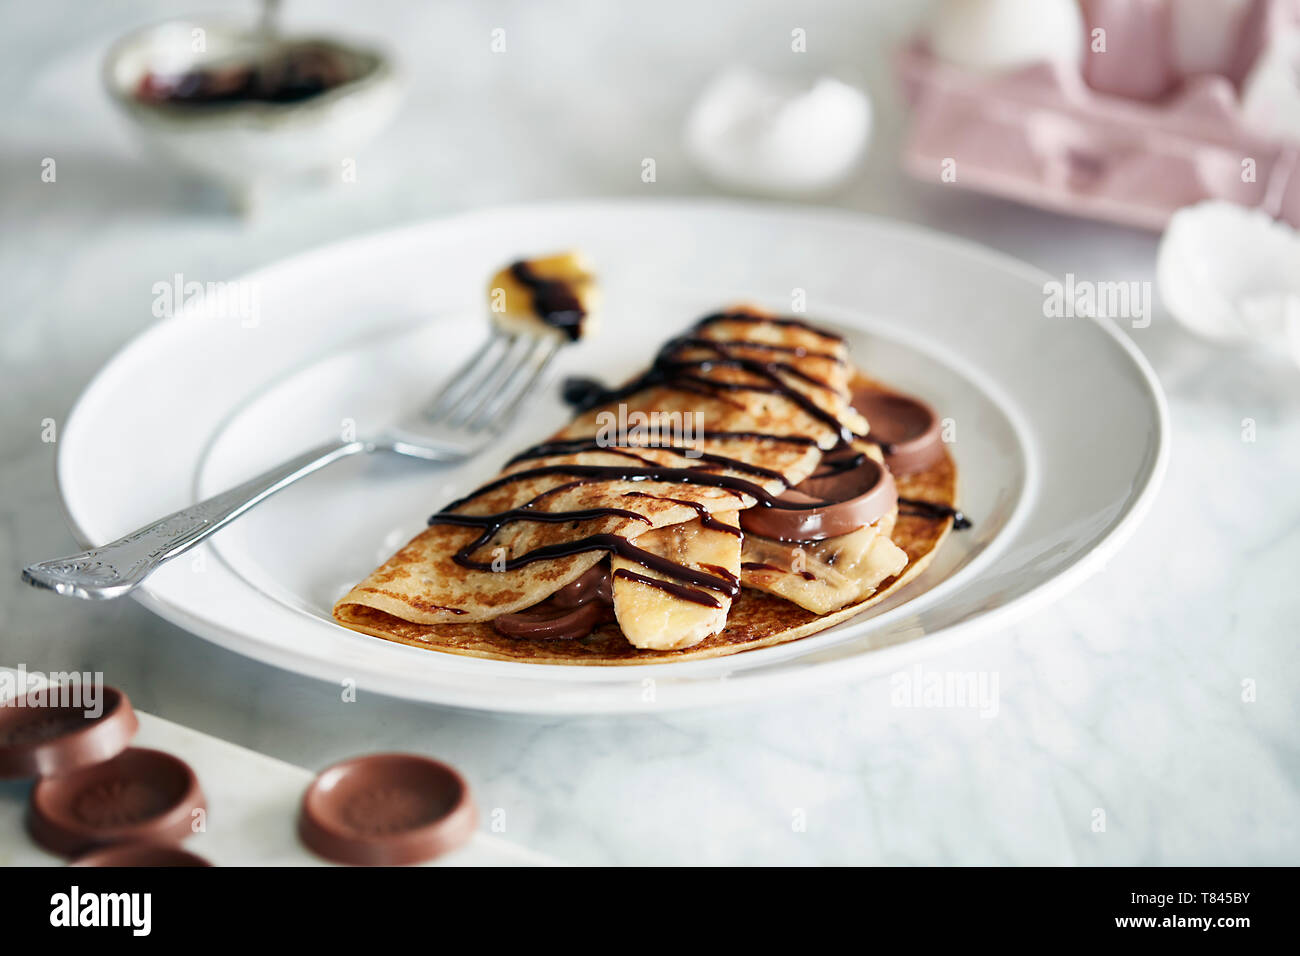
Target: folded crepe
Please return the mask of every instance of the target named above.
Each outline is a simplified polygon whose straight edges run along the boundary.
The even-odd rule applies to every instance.
[[[559,433],[508,461],[498,478],[432,516],[430,526],[337,602],[333,615],[346,627],[390,640],[463,655],[543,663],[620,664],[714,656],[799,638],[859,612],[920,573],[952,523],[933,514],[887,512],[869,524],[813,541],[782,541],[741,529],[748,510],[768,507],[826,467],[830,454],[882,461],[878,446],[864,440],[870,425],[852,405],[852,388],[866,381],[852,368],[841,337],[794,319],[780,319],[748,306],[707,317],[663,347],[648,372],[602,397]],[[940,507],[954,505],[956,473],[946,450],[937,465],[896,480],[900,488]]]

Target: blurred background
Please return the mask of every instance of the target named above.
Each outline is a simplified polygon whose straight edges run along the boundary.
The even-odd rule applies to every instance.
[[[122,601],[100,606],[53,600],[18,583],[17,567],[71,547],[52,480],[55,446],[37,440],[42,419],[63,420],[82,387],[115,350],[152,323],[153,283],[174,273],[221,280],[335,239],[486,205],[568,197],[782,196],[925,225],[1016,255],[1056,277],[1156,283],[1163,220],[1185,198],[1160,180],[1282,212],[1293,184],[1298,106],[1268,73],[1252,122],[1238,125],[1246,67],[1220,85],[1195,81],[1197,58],[1226,57],[1221,38],[1244,28],[1250,2],[1187,0],[1178,43],[1139,19],[1107,37],[1138,71],[1096,81],[1128,88],[1101,102],[1079,93],[1090,26],[1071,2],[907,3],[861,0],[582,3],[575,0],[311,1],[284,4],[279,29],[384,51],[394,70],[389,120],[309,173],[257,184],[242,181],[233,140],[228,169],[199,173],[158,146],[196,106],[140,104],[128,64],[105,85],[106,56],[131,31],[170,18],[215,14],[252,27],[262,12],[253,2],[0,2],[0,376],[3,380],[0,535],[0,623],[5,661],[43,669],[112,667],[140,707],[307,766],[386,744],[440,752],[469,769],[498,802],[541,792],[516,818],[516,838],[578,862],[1289,862],[1298,846],[1293,822],[1279,840],[1257,824],[1296,819],[1294,569],[1299,563],[1300,379],[1289,356],[1300,339],[1300,254],[1294,231],[1231,212],[1208,227],[1188,218],[1183,270],[1230,314],[1200,319],[1220,341],[1193,336],[1156,294],[1151,325],[1126,331],[1153,363],[1172,401],[1174,455],[1161,499],[1126,551],[1087,586],[981,649],[978,669],[1000,669],[1008,717],[987,726],[944,715],[900,722],[879,683],[745,712],[635,720],[533,722],[449,714],[384,700],[362,700],[344,721],[317,706],[317,684],[234,657]],[[817,842],[773,831],[755,841],[727,813],[760,764],[822,794],[846,839]],[[642,761],[692,792],[711,794],[697,827],[682,821],[672,832],[630,819],[616,766]],[[1063,214],[1072,197],[1097,199],[1111,158],[1134,149],[1133,133],[1167,162],[1116,186],[1123,197],[1104,218]],[[1243,716],[1233,676],[1222,698],[1198,674],[1275,674],[1276,709]],[[1126,843],[1089,841],[1079,823],[1104,793],[1139,825]],[[972,833],[970,813],[1023,800],[1056,802],[1047,820]],[[942,96],[974,88],[1013,119],[990,129]],[[1027,203],[973,189],[1005,160]],[[1196,738],[1168,715],[1180,707],[1205,716]],[[1264,306],[1253,326],[1233,310],[1241,297]],[[1260,444],[1242,446],[1242,418],[1258,421]],[[1030,146],[1060,160],[1022,168]],[[575,795],[593,810],[579,821],[564,812]],[[1115,3],[1091,3],[1093,17],[1114,16]],[[956,157],[956,183],[944,179],[943,159]],[[1241,178],[1245,158],[1257,160],[1258,179]],[[1221,520],[1198,521],[1209,501]],[[190,69],[182,48],[172,74]],[[1135,742],[1134,726],[1158,727]]]

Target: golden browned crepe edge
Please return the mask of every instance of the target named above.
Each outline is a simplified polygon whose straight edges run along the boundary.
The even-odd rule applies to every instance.
[[[870,597],[826,615],[816,615],[772,594],[745,589],[731,608],[726,629],[694,647],[675,651],[636,650],[620,635],[615,625],[605,625],[584,641],[539,642],[510,638],[497,634],[489,624],[414,624],[364,606],[347,605],[357,611],[345,617],[335,608],[334,619],[351,630],[414,647],[475,658],[537,664],[589,666],[625,666],[713,658],[791,642],[830,628],[865,612],[913,581],[926,569],[951,530],[952,519],[935,520],[900,514],[891,538],[908,553],[909,563],[899,575],[885,581]],[[958,477],[956,465],[945,446],[943,460],[925,471],[896,478],[900,496],[918,497],[956,508]],[[890,392],[891,388],[860,374],[851,383],[856,388],[869,385]],[[468,637],[473,647],[451,643]],[[740,633],[764,632],[747,638]]]
[[[881,586],[871,597],[826,615],[815,616],[804,624],[777,630],[767,636],[736,643],[713,644],[711,638],[692,648],[674,651],[641,651],[634,649],[626,656],[604,656],[594,653],[583,656],[545,657],[538,654],[505,654],[485,649],[441,646],[419,638],[402,634],[401,630],[429,630],[440,626],[415,625],[368,608],[361,609],[392,623],[387,630],[353,621],[336,620],[350,629],[394,642],[429,650],[482,659],[549,665],[592,666],[628,666],[714,658],[790,642],[821,632],[861,614],[909,583],[927,568],[939,546],[948,534],[951,523],[950,518],[930,550],[919,558],[910,562],[903,572]],[[747,589],[731,608],[730,615],[743,617],[746,599],[778,602],[806,614],[811,614],[781,598]],[[553,642],[532,642],[500,637],[501,643],[511,642],[528,645],[531,651],[545,651]]]

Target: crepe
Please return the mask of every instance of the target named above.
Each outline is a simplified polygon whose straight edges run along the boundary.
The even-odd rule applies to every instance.
[[[754,498],[726,489],[667,481],[610,481],[573,486],[572,475],[561,472],[511,481],[446,510],[466,515],[490,515],[527,507],[548,512],[588,512],[613,507],[626,514],[595,517],[572,526],[536,521],[518,522],[504,527],[473,552],[489,566],[482,571],[455,561],[456,554],[480,536],[482,529],[440,524],[429,527],[342,599],[340,605],[366,606],[418,624],[479,622],[532,606],[603,559],[603,553],[592,552],[529,564],[507,574],[490,568],[532,551],[599,533],[631,538],[645,531],[690,520],[698,514],[692,504],[711,512],[753,506]],[[673,468],[704,467],[776,494],[810,474],[821,458],[817,446],[781,441],[779,436],[810,437],[827,447],[837,439],[833,428],[791,400],[761,391],[730,389],[720,397],[652,385],[588,411],[536,450],[553,452],[506,465],[501,478],[545,468],[662,465]],[[812,349],[815,355],[791,359],[789,364],[811,375],[824,376],[831,389],[817,389],[799,380],[793,386],[830,417],[844,417],[848,408],[848,376],[843,344],[797,328],[759,328],[748,322],[722,322],[709,327],[708,335],[724,342],[755,334],[768,342]],[[680,452],[661,447],[609,447],[619,436],[611,424],[650,421],[702,421],[705,427]],[[754,379],[742,369],[721,367],[701,372],[712,381],[738,386]],[[731,468],[716,469],[710,457],[722,455],[777,475],[770,479]],[[766,441],[712,436],[735,433],[778,436]],[[587,438],[606,444],[574,452],[567,450]],[[688,347],[679,354],[687,362],[700,351]],[[740,357],[759,350],[744,348]]]
[[[946,535],[952,521],[907,512],[892,514],[851,541],[828,543],[836,549],[888,549],[899,556],[884,580],[860,582],[859,593],[831,613],[815,613],[784,598],[773,581],[745,572],[739,593],[710,592],[718,606],[674,600],[662,592],[664,575],[614,554],[612,561],[615,617],[578,640],[529,640],[500,634],[490,622],[502,615],[533,608],[605,560],[608,550],[561,553],[591,535],[607,535],[647,552],[673,555],[673,560],[717,581],[740,569],[741,536],[716,529],[756,503],[755,494],[775,495],[808,477],[839,437],[836,419],[864,435],[868,426],[848,403],[853,370],[842,342],[795,323],[768,322],[756,309],[735,309],[736,319],[715,321],[675,341],[672,356],[689,364],[719,354],[708,342],[724,342],[727,362],[706,363],[695,372],[717,386],[697,392],[676,379],[668,383],[644,378],[586,412],[526,458],[508,463],[498,479],[473,497],[449,505],[436,521],[484,521],[483,516],[527,512],[530,518],[488,528],[435,523],[344,596],[335,607],[335,619],[353,630],[401,643],[468,656],[536,663],[614,665],[713,657],[793,640],[843,621],[890,595],[920,573]],[[706,424],[690,442],[655,448],[644,432],[614,447],[592,444],[614,417],[637,422],[637,415],[698,413]],[[900,495],[955,506],[956,468],[945,450],[941,461],[924,471],[897,479]],[[673,469],[673,480],[598,480],[575,484],[574,468],[648,469],[658,466]],[[768,389],[752,363],[771,361],[779,355],[781,389]],[[729,488],[678,480],[682,468],[730,481]],[[590,515],[562,522],[533,519],[538,511]],[[541,548],[555,556],[513,565]]]

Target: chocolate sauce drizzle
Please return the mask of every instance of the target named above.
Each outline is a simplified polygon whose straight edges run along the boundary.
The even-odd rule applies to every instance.
[[[479,571],[514,570],[535,562],[573,556],[597,550],[610,552],[624,559],[678,580],[733,597],[739,593],[739,584],[733,579],[727,579],[682,565],[638,547],[619,535],[602,533],[591,535],[572,541],[547,545],[513,558],[506,559],[494,569],[492,561],[477,561],[470,556],[485,539],[483,535],[456,553],[454,560],[463,566]],[[495,516],[436,515],[434,523],[460,524],[467,526],[491,527],[491,524],[473,524],[474,519],[489,523]],[[443,521],[447,518],[468,519],[463,521]]]
[[[743,533],[740,527],[728,524],[720,520],[701,503],[685,499],[670,497],[656,496],[641,492],[627,492],[622,497],[636,497],[670,502],[691,508],[697,513],[701,526],[743,538]]]
[[[673,582],[655,578],[625,569],[617,569],[612,577],[626,579],[650,586],[666,592],[683,600],[713,608],[721,608],[722,604],[717,598],[707,592]]]
[[[768,362],[737,356],[735,351],[750,347],[750,343],[742,341],[721,341],[701,336],[700,332],[719,322],[763,323],[802,329],[833,342],[843,342],[842,337],[816,328],[799,319],[758,316],[742,312],[721,312],[702,318],[687,332],[671,339],[660,349],[648,371],[616,389],[601,388],[590,379],[565,383],[565,398],[579,399],[579,411],[617,401],[653,386],[700,393],[717,399],[722,391],[747,391],[778,395],[792,402],[808,415],[829,427],[844,442],[850,441],[854,434],[837,417],[785,381],[779,373],[783,372],[821,389],[833,390],[829,384],[785,362]],[[759,378],[760,382],[723,382],[698,374],[719,367],[739,369]],[[686,349],[713,351],[713,357],[685,360],[675,357]],[[784,351],[786,347],[776,346],[772,351]]]
[[[653,467],[658,467],[658,463],[647,457],[631,453],[631,449],[667,451],[679,456],[721,466],[729,470],[757,476],[767,480],[785,482],[785,476],[780,472],[751,464],[741,460],[680,445],[659,445],[613,442],[597,437],[567,439],[541,443],[519,453],[507,462],[507,466],[523,461],[547,457],[577,454],[584,451],[604,451],[614,454],[623,454]],[[703,431],[701,437],[707,439],[749,438],[756,440],[768,440],[816,447],[815,440],[802,436],[783,436],[746,432]]]
[[[724,311],[708,315],[698,321],[694,327],[698,330],[722,322],[733,322],[755,324],[766,324],[786,328],[797,328],[833,342],[842,343],[845,339],[841,335],[818,327],[805,321],[791,317],[781,317],[761,315],[738,311]]]
[[[468,612],[463,609],[453,607],[438,605],[429,605],[437,610],[447,612],[458,616],[467,614]]]
[[[576,411],[580,413],[605,403],[606,397],[612,392],[604,383],[594,378],[582,376],[571,376],[564,379],[561,386],[562,400]]]
[[[716,397],[717,391],[743,391],[770,394],[786,398],[810,416],[826,425],[847,442],[852,438],[852,431],[830,412],[824,409],[805,394],[786,383],[776,372],[783,363],[762,362],[758,360],[726,357],[719,349],[720,357],[695,360],[678,360],[661,353],[648,372],[608,397],[606,401],[616,401],[647,388],[658,386],[672,389],[701,392]],[[757,376],[771,384],[718,381],[693,372],[706,372],[719,366],[741,369]],[[829,388],[824,382],[819,387]]]
[[[699,337],[684,336],[679,339],[684,347],[699,347],[716,348],[720,346],[730,349],[741,349],[781,353],[797,357],[822,359],[841,366],[846,364],[844,359],[831,353],[809,350],[801,346],[792,346],[783,344],[748,341],[725,341]]]
[[[861,467],[865,462],[867,457],[864,453],[856,452],[849,454],[836,454],[839,448],[828,451],[816,471],[809,477],[817,479],[832,477]]]
[[[917,499],[907,498],[899,496],[898,500],[900,507],[899,514],[936,520],[953,519],[953,530],[966,530],[973,527],[973,522],[958,509],[944,504]]]
[[[586,313],[575,290],[567,280],[543,278],[537,275],[529,263],[520,260],[510,266],[509,270],[514,279],[529,290],[532,296],[533,310],[541,321],[565,333],[571,341],[580,338],[582,321]]]
[[[802,505],[783,502],[754,481],[719,472],[709,466],[781,484],[783,493],[790,485],[782,473],[722,455],[684,447],[610,443],[597,436],[544,442],[518,453],[508,464],[598,450],[633,458],[640,466],[553,464],[524,469],[498,478],[450,504],[428,522],[481,529],[481,533],[454,555],[456,564],[479,571],[514,570],[536,562],[569,557],[598,550],[608,552],[663,576],[668,581],[620,568],[613,576],[642,583],[703,606],[722,607],[712,592],[734,598],[741,590],[738,578],[718,565],[700,571],[638,547],[621,535],[601,533],[541,547],[501,562],[480,561],[472,556],[508,524],[527,521],[562,523],[618,517],[653,525],[649,518],[630,510],[608,507],[556,512],[539,511],[534,507],[542,497],[586,483],[616,481],[658,481],[710,486],[754,499],[759,507],[820,508],[833,503],[819,500]],[[590,379],[566,383],[565,399],[585,409],[616,401],[656,385],[715,396],[733,389],[780,395],[832,429],[839,438],[833,451],[846,449],[854,436],[849,428],[784,379],[782,373],[827,390],[832,386],[783,361],[765,362],[735,354],[740,349],[753,349],[840,360],[830,353],[815,353],[789,346],[714,341],[698,334],[715,323],[730,321],[801,328],[836,343],[843,339],[801,321],[726,311],[701,318],[689,332],[665,343],[648,371],[620,388],[608,389]],[[532,291],[539,316],[576,337],[582,308],[566,283],[539,279],[524,262],[510,267],[514,277]],[[515,482],[549,476],[563,476],[575,479],[542,492],[521,507],[486,515],[460,514],[457,510],[491,492]],[[707,430],[700,435],[705,439],[769,441],[816,447],[820,443],[811,437]],[[742,536],[741,529],[719,521],[702,503],[632,491],[623,497],[659,498],[694,509],[704,527]],[[705,466],[690,468],[665,466],[635,452],[652,448],[705,462]],[[899,499],[926,516],[953,517],[956,528],[971,526],[961,512],[931,503]],[[822,463],[818,476],[832,475],[860,466],[863,455],[841,455]],[[761,380],[756,383],[722,382],[700,374],[719,367],[740,369]],[[688,361],[675,357],[684,349],[712,351],[714,356]],[[747,563],[745,569],[769,567]]]
[[[701,564],[702,567],[712,572],[722,578],[733,581],[738,581],[735,574],[727,569],[715,564]]]
[[[444,511],[430,518],[430,523],[456,523],[440,521],[443,517],[469,518],[498,517],[492,516],[447,515],[452,511],[468,504],[485,494],[518,481],[553,475],[563,475],[579,479],[575,484],[609,481],[657,481],[692,484],[721,488],[754,498],[759,506],[780,508],[786,510],[810,510],[832,506],[835,502],[822,500],[800,503],[782,501],[759,485],[745,479],[721,474],[701,468],[680,468],[655,464],[643,468],[562,463],[523,470],[500,477],[448,505]],[[519,520],[527,520],[529,516],[543,513],[529,511],[525,508],[501,514],[519,514]],[[591,517],[602,516],[607,509],[593,509]],[[569,516],[586,512],[555,512],[550,514]],[[774,472],[776,480],[788,485],[783,477]]]

